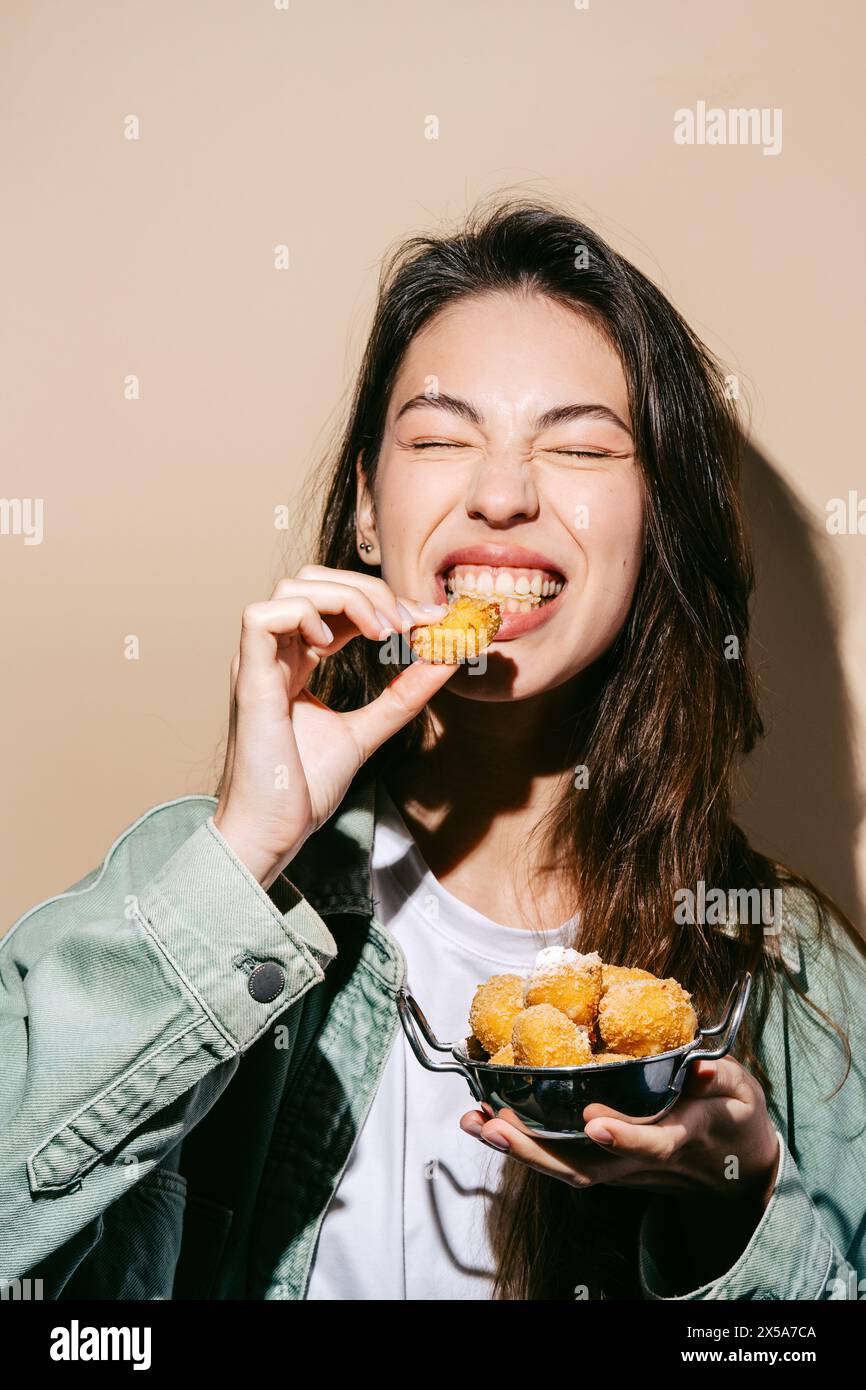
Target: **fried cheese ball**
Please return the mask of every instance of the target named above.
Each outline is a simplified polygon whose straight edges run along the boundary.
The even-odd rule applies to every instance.
[[[409,634],[412,650],[419,659],[432,664],[458,664],[475,658],[488,646],[500,628],[502,620],[501,611],[497,603],[462,595],[453,602],[445,616],[438,623],[414,627]]]
[[[674,979],[625,979],[610,986],[602,998],[599,1011],[598,1025],[600,1037],[606,1049],[619,1054],[627,1053],[637,1058],[652,1056],[687,1044],[695,1037],[698,1020],[691,1003],[691,995]]]
[[[524,998],[527,1007],[543,1004],[549,1004],[560,1010],[574,1023],[592,1028],[596,1020],[602,992],[602,961],[597,952],[582,954],[570,948],[552,947],[539,952],[532,971],[526,983]]]
[[[515,1065],[515,1060],[513,1047],[510,1043],[499,1049],[489,1060],[491,1064],[501,1066],[511,1066]]]
[[[577,1025],[551,1004],[544,1003],[532,1006],[519,1013],[513,1022],[512,1041],[515,1064],[536,1067],[577,1066],[593,1060],[588,1028]]]
[[[626,1053],[618,1053],[602,1050],[594,1054],[592,1060],[595,1063],[611,1063],[635,1060],[639,1060],[635,1057]]]
[[[515,1018],[523,1009],[523,978],[515,974],[494,975],[485,983],[477,986],[470,1010],[469,1020],[473,1035],[488,1053],[492,1054],[511,1042],[512,1025]]]
[[[603,964],[602,971],[602,994],[613,985],[629,979],[647,979],[658,978],[648,971],[638,968]]]

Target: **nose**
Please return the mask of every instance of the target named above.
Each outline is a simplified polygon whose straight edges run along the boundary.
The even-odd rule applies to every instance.
[[[537,516],[539,508],[538,492],[532,474],[531,465],[520,459],[500,457],[487,457],[478,464],[466,494],[466,513],[473,519],[481,519],[492,527],[504,527],[520,521],[532,520]]]

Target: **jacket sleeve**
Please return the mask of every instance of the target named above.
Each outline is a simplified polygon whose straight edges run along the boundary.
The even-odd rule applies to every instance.
[[[86,1247],[100,1215],[130,1188],[130,1168],[141,1179],[160,1163],[204,1115],[231,1080],[242,1054],[322,977],[337,948],[325,923],[296,889],[283,880],[280,911],[213,825],[211,798],[192,797],[156,806],[119,837],[100,866],[73,888],[32,908],[0,941],[0,1045],[4,1061],[0,1076],[0,1279],[18,1278],[65,1245]]]
[[[650,1200],[642,1223],[640,1243],[640,1279],[647,1299],[710,1300],[857,1300],[866,1290],[866,1186],[866,1133],[862,1122],[866,1111],[866,962],[835,917],[830,917],[823,938],[817,932],[817,916],[801,894],[786,896],[799,987],[848,1034],[852,1064],[845,1078],[844,1053],[837,1034],[800,999],[785,978],[778,975],[759,1050],[774,1085],[770,1113],[780,1141],[780,1157],[773,1193],[751,1238],[734,1265],[714,1281],[686,1293],[676,1292],[671,1275],[676,1258],[665,1238],[665,1199]]]

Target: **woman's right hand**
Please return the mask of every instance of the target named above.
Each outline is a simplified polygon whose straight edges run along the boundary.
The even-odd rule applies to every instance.
[[[230,715],[226,762],[213,824],[266,890],[299,850],[305,840],[335,812],[358,769],[380,745],[418,714],[457,668],[413,661],[367,707],[344,713],[329,709],[306,689],[308,678],[320,661],[359,636],[377,642],[386,640],[389,628],[404,633],[413,625],[437,621],[446,608],[397,597],[381,578],[309,564],[278,584],[270,600],[251,604],[244,610],[239,651],[232,661]]]

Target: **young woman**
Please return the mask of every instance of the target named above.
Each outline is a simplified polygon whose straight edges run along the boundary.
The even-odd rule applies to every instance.
[[[475,216],[456,236],[407,241],[389,262],[343,441],[328,476],[317,557],[245,610],[232,676],[229,746],[216,798],[188,797],[150,810],[81,884],[29,912],[2,944],[6,1241],[0,1274],[43,1277],[50,1296],[311,1298],[857,1298],[866,1269],[864,1246],[864,949],[852,925],[810,884],[754,851],[731,817],[731,779],[761,732],[747,647],[751,570],[737,496],[738,426],[719,367],[659,291],[590,229],[550,206],[513,202]],[[540,945],[562,944],[682,981],[704,1022],[715,1021],[739,971],[751,970],[755,987],[733,1056],[694,1067],[681,1102],[654,1126],[593,1106],[585,1114],[591,1146],[536,1141],[508,1116],[473,1107],[462,1079],[422,1071],[399,1033],[395,997],[407,979],[440,1037],[465,1037],[473,988],[492,974],[528,970]],[[482,662],[459,667],[400,661],[398,637],[440,615],[452,584],[504,598],[504,623]],[[682,923],[675,903],[700,889],[780,891],[779,919]]]

